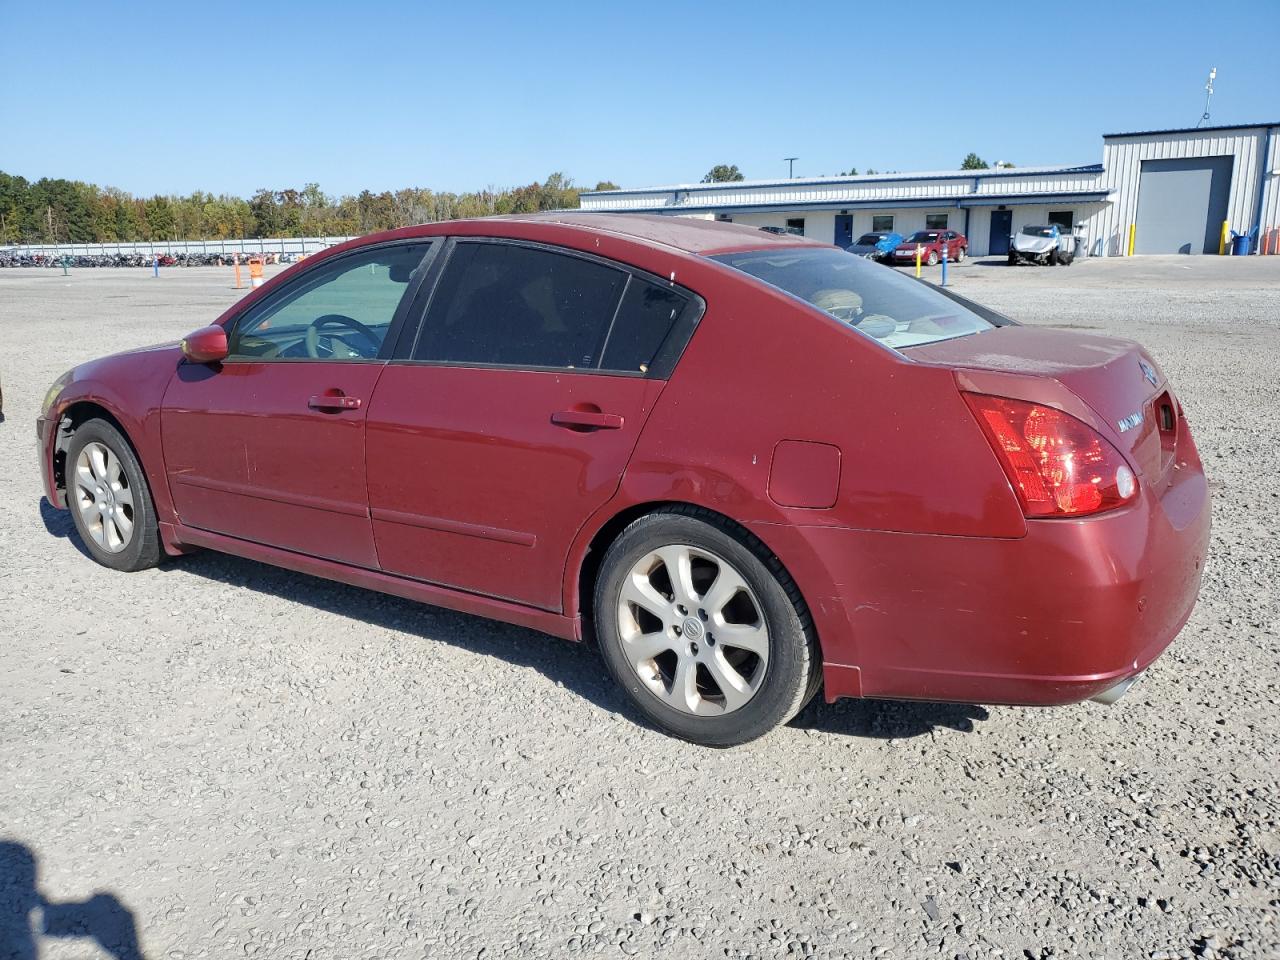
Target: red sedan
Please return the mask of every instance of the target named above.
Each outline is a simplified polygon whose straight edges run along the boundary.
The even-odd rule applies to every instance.
[[[68,508],[91,555],[116,570],[136,571],[197,548],[218,550],[571,638],[595,637],[609,669],[639,710],[667,731],[707,745],[739,744],[789,720],[814,694],[1049,705],[1116,696],[1166,648],[1192,612],[1210,527],[1206,480],[1180,404],[1156,363],[1133,342],[1020,326],[975,304],[827,245],[733,225],[664,217],[561,214],[424,225],[351,241],[294,266],[182,341],[86,362],[53,384],[37,425],[45,489],[51,503]]]
[[[936,265],[943,259],[944,250],[948,260],[952,262],[962,262],[967,253],[967,237],[951,229],[917,231],[905,240],[894,250],[892,260],[897,265],[914,264],[919,249],[922,264]]]

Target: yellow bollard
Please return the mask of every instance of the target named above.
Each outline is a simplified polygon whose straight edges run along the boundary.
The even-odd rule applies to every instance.
[[[1126,256],[1133,256],[1136,239],[1136,224],[1130,224],[1129,229],[1128,243]]]
[[[1229,222],[1224,220],[1222,226],[1220,237],[1219,255],[1226,255],[1228,246]]]
[[[918,244],[917,246],[916,253],[915,274],[916,278],[921,278],[921,264],[923,247]]]

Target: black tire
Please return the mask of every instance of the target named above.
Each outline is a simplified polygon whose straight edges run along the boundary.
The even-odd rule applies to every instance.
[[[957,255],[955,260],[956,264],[964,261],[966,254],[966,248],[960,247],[957,251]]]
[[[134,572],[154,567],[159,563],[162,553],[155,507],[143,470],[129,442],[115,426],[103,419],[90,419],[76,428],[69,444],[66,463],[67,484],[66,499],[76,529],[84,545],[94,560],[107,567],[124,572]],[[120,471],[132,496],[132,505],[120,508],[127,511],[132,522],[131,537],[119,551],[113,552],[99,544],[89,529],[79,507],[76,479],[76,465],[81,453],[87,445],[94,442],[101,444],[118,460]]]
[[[1016,254],[1011,251],[1008,255],[1008,266],[1016,266],[1018,262],[1018,258]]]
[[[1059,251],[1055,248],[1051,248],[1047,256],[1046,263],[1050,266],[1057,265],[1059,261]]]
[[[821,659],[812,620],[796,585],[778,560],[758,540],[712,512],[694,507],[673,507],[645,515],[626,527],[604,554],[594,596],[594,623],[599,649],[612,676],[639,711],[662,730],[693,743],[720,748],[746,743],[791,720],[809,701],[821,686]],[[761,619],[768,630],[768,659],[753,695],[738,709],[715,716],[698,716],[671,706],[643,682],[624,652],[618,609],[624,580],[644,557],[662,547],[679,545],[710,552],[730,563],[759,601]]]
[[[929,266],[936,266],[939,262],[939,254],[935,251],[930,251],[926,261]]]

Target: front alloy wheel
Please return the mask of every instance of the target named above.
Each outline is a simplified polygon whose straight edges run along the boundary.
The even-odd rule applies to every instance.
[[[113,424],[101,419],[89,419],[75,428],[70,441],[66,463],[66,500],[79,535],[90,555],[101,564],[122,571],[135,571],[154,566],[159,562],[161,551],[156,513],[142,467],[128,440]]]
[[[119,460],[104,444],[96,441],[85,444],[76,460],[74,474],[74,504],[79,513],[83,527],[98,546],[109,553],[119,553],[129,545],[134,533],[135,506],[133,492]]]

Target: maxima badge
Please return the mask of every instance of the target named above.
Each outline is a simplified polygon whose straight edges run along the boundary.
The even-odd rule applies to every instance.
[[[1119,432],[1123,433],[1142,424],[1144,420],[1143,414],[1140,410],[1116,422]]]

